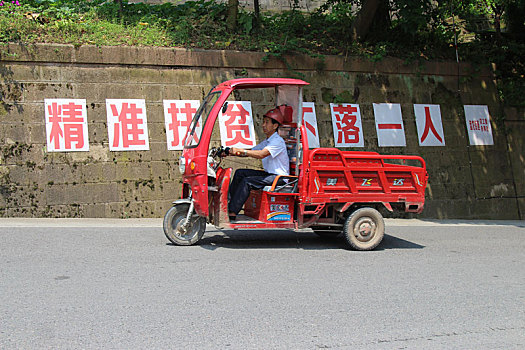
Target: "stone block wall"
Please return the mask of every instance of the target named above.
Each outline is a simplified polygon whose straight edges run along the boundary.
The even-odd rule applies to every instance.
[[[164,99],[201,99],[215,84],[237,77],[299,77],[311,83],[305,90],[305,101],[315,102],[322,148],[334,146],[329,104],[336,98],[360,104],[366,149],[386,154],[419,154],[426,160],[430,177],[425,209],[419,218],[524,219],[525,206],[524,110],[501,107],[490,67],[477,67],[449,62],[430,62],[420,65],[407,64],[397,59],[387,59],[376,63],[357,59],[329,56],[322,61],[302,56],[287,58],[292,71],[279,60],[262,61],[264,54],[220,51],[190,51],[182,49],[153,48],[103,47],[41,44],[27,47],[11,44],[0,53],[0,215],[6,217],[161,217],[173,201],[180,197],[181,183],[177,162],[180,152],[167,150],[162,103]],[[46,151],[44,113],[44,98],[69,98],[87,99],[90,152],[51,153]],[[147,108],[150,151],[109,152],[105,98],[126,98],[145,99]],[[407,147],[378,147],[372,104],[383,102],[401,104],[407,142]],[[413,107],[414,103],[440,104],[446,147],[419,147]],[[466,103],[488,105],[491,114],[494,140],[494,146],[469,146],[463,107]],[[273,102],[269,94],[252,94],[241,92],[238,98],[252,101],[256,115]],[[235,167],[260,166],[255,160],[247,163],[232,159],[225,163]],[[260,130],[260,120],[255,117],[255,128]],[[220,140],[217,129],[213,142]],[[264,135],[258,130],[258,140]]]
[[[504,124],[507,132],[507,136],[509,157],[512,168],[512,179],[513,177],[516,193],[516,197],[518,201],[519,211],[521,214],[521,219],[524,219],[525,215],[525,131],[525,108],[506,107],[504,110],[505,120]]]

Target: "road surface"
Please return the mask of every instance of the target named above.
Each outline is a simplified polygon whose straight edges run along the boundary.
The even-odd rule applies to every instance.
[[[209,227],[199,246],[180,247],[169,244],[162,231],[162,220],[106,220],[0,219],[0,349],[525,349],[525,222],[386,220],[386,237],[376,251],[358,252],[345,249],[344,239],[328,240],[319,238],[310,231],[219,231]]]

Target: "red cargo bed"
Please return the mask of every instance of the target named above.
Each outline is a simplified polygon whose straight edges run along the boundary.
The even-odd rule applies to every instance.
[[[307,173],[301,195],[303,203],[309,204],[326,203],[382,203],[391,210],[390,203],[405,203],[405,210],[412,212],[421,212],[424,204],[424,194],[428,176],[427,175],[425,161],[419,156],[381,155],[375,152],[365,152],[343,151],[333,148],[320,148],[318,149],[310,150],[306,169]],[[393,162],[406,163],[415,163],[415,165],[395,164]]]

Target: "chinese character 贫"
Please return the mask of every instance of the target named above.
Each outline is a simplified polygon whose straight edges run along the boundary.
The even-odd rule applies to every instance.
[[[233,146],[239,143],[248,146],[252,146],[253,142],[250,137],[250,128],[247,122],[247,118],[250,114],[242,105],[241,103],[229,103],[226,111],[223,115],[228,118],[224,123],[226,130],[227,134],[226,136],[227,140],[225,144],[227,146]],[[234,107],[237,107],[237,110],[234,110]]]

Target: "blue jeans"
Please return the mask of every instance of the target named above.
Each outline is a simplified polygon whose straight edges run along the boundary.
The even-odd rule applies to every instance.
[[[277,175],[268,173],[260,170],[246,169],[240,169],[236,171],[229,188],[229,193],[230,201],[228,207],[229,212],[237,214],[239,213],[249,196],[251,189],[261,189],[272,184]]]

